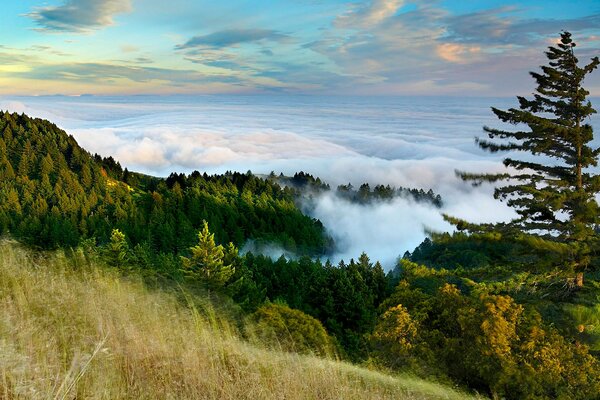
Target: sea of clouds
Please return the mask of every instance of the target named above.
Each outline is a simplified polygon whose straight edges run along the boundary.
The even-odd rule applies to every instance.
[[[411,251],[426,237],[425,230],[446,231],[453,229],[441,217],[442,212],[477,222],[491,222],[511,219],[516,214],[491,196],[492,188],[486,185],[475,188],[455,177],[455,170],[486,172],[500,171],[502,154],[486,154],[475,145],[474,138],[483,136],[482,125],[500,127],[489,106],[504,108],[515,106],[517,100],[508,98],[392,97],[264,96],[192,96],[66,97],[61,96],[0,98],[0,108],[49,119],[74,136],[79,143],[90,152],[115,157],[125,168],[154,175],[166,176],[171,172],[189,172],[196,170],[217,173],[234,170],[266,174],[272,171],[287,174],[304,171],[320,177],[335,187],[339,184],[351,183],[356,187],[363,182],[429,189],[442,195],[444,202],[443,210],[401,198],[389,202],[366,205],[353,204],[330,193],[319,197],[310,213],[322,221],[338,245],[332,260],[356,258],[364,251],[374,260],[380,260],[388,270],[405,251]],[[591,123],[599,126],[597,116]]]

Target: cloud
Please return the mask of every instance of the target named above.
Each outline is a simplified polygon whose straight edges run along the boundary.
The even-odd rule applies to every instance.
[[[519,17],[519,9],[512,7],[503,7],[505,8],[487,10],[459,15],[449,16],[444,20],[448,30],[445,40],[463,43],[475,43],[488,46],[497,45],[537,46],[543,43],[549,36],[556,37],[561,29],[573,32],[584,32],[588,30],[600,30],[600,13],[577,18],[567,19],[535,19]]]
[[[129,44],[125,44],[120,46],[121,51],[125,53],[129,53],[136,52],[140,50],[137,46]]]
[[[421,3],[415,8],[400,13],[376,15],[386,15],[388,17],[371,19],[369,24],[361,23],[363,15],[369,15],[369,7],[341,15],[336,21],[333,28],[321,39],[308,44],[309,48],[332,61],[345,79],[340,82],[344,87],[338,88],[342,90],[347,88],[345,81],[351,80],[362,88],[383,83],[412,82],[428,79],[435,79],[440,71],[439,59],[436,55],[437,38],[441,37],[445,31],[440,22],[447,14],[445,10]]]
[[[134,62],[138,64],[150,64],[154,63],[154,60],[150,59],[152,58],[144,57],[139,57],[135,58]]]
[[[418,203],[408,198],[397,198],[389,202],[379,202],[363,205],[350,202],[331,193],[320,196],[313,200],[313,205],[309,209],[312,216],[321,220],[336,243],[335,253],[329,256],[334,262],[343,259],[347,261],[351,258],[357,259],[362,252],[366,252],[373,260],[380,261],[387,271],[395,266],[397,259],[403,255],[405,251],[413,251],[422,241],[428,231],[445,232],[454,230],[453,226],[443,220],[442,212],[472,221],[481,222],[508,220],[517,216],[514,212],[493,199],[490,193],[480,189],[454,193],[445,200],[452,205],[441,210],[425,203]],[[481,218],[487,214],[488,218]],[[490,213],[494,218],[489,218]]]
[[[0,50],[0,62],[4,60],[2,71],[7,74],[0,76],[0,87],[7,93],[13,93],[23,87],[31,88],[36,95],[61,93],[75,95],[84,93],[101,94],[111,94],[119,90],[121,94],[196,93],[257,92],[261,91],[298,90],[309,88],[301,83],[286,82],[284,74],[278,75],[280,68],[273,68],[266,74],[261,73],[264,67],[261,61],[229,53],[225,50],[214,49],[189,49],[184,57],[192,63],[202,64],[202,68],[182,65],[182,68],[162,68],[160,60],[142,56],[129,59],[116,59],[99,62],[45,62],[32,50],[4,51]]]
[[[245,85],[258,91],[307,91],[319,86],[316,80],[323,82],[329,77],[322,75],[322,68],[313,64],[315,57],[313,52],[302,46],[298,47],[293,37],[273,30],[253,29],[248,30],[241,29],[216,32],[208,35],[195,37],[183,44],[176,46],[176,50],[181,52],[184,59],[194,64],[201,65],[204,72],[225,82],[231,79],[239,85]],[[274,53],[273,49],[277,49],[278,58],[273,57]],[[294,59],[289,59],[292,54]]]
[[[17,53],[13,51],[0,51],[0,64],[5,65],[28,65],[36,60],[35,58],[27,54],[21,53]]]
[[[176,46],[178,50],[200,47],[208,47],[221,48],[228,47],[244,43],[258,42],[263,40],[280,41],[289,38],[289,36],[273,30],[263,29],[232,29],[219,31],[206,35],[193,37],[183,44]]]
[[[454,43],[444,43],[437,46],[437,54],[443,59],[455,63],[465,63],[471,61],[472,57],[478,55],[481,51],[481,47],[477,46],[467,46]]]
[[[66,0],[63,5],[57,6],[40,7],[25,15],[31,18],[40,26],[42,31],[52,31],[59,32],[63,31],[72,32],[84,32],[109,26],[114,24],[113,15],[132,11],[131,0]]]
[[[2,88],[5,93],[44,93],[67,90],[106,94],[125,94],[140,90],[144,93],[284,92],[288,93],[412,95],[416,94],[481,95],[502,95],[525,94],[534,88],[528,72],[546,61],[543,52],[561,29],[571,30],[578,44],[577,55],[583,61],[596,54],[600,27],[600,15],[597,10],[578,8],[579,17],[563,16],[552,10],[555,18],[539,18],[541,10],[521,5],[488,9],[478,6],[479,11],[458,13],[444,1],[358,0],[351,2],[285,2],[275,7],[263,5],[253,10],[216,4],[208,8],[182,0],[176,0],[174,4],[150,0],[136,15],[137,23],[143,19],[152,30],[135,25],[136,34],[115,43],[93,43],[110,49],[115,53],[99,52],[97,57],[81,56],[82,43],[74,45],[53,44],[53,49],[5,51],[38,57],[34,62],[11,61],[3,67]],[[29,15],[44,30],[90,31],[113,23],[116,14],[131,10],[132,0],[53,0],[53,4],[35,8]],[[586,82],[596,95],[600,84],[600,74],[592,74]],[[107,72],[105,82],[94,75]],[[78,82],[80,86],[63,86],[65,82]],[[87,66],[95,73],[90,75],[81,69]],[[13,78],[38,81],[7,81]],[[146,38],[156,37],[149,46]],[[155,66],[155,70],[135,68]],[[68,65],[68,60],[80,61]],[[97,58],[110,53],[106,59]]]
[[[193,70],[173,69],[154,67],[145,67],[134,65],[115,64],[103,63],[71,63],[67,64],[58,64],[40,65],[33,68],[29,72],[21,74],[21,76],[33,79],[47,80],[80,81],[106,83],[115,80],[125,79],[136,82],[147,82],[158,80],[170,82],[173,84],[181,84],[205,81],[209,81],[210,78],[201,73]],[[153,61],[145,58],[139,58],[133,61],[136,63],[148,63]]]
[[[386,19],[394,15],[404,4],[404,0],[371,0],[370,2],[362,6],[353,5],[351,9],[337,18],[335,22],[337,26],[353,28],[359,26],[367,27],[379,24]]]
[[[336,252],[329,257],[335,262],[341,259],[348,261],[352,258],[357,259],[362,252],[366,252],[373,260],[380,261],[386,270],[392,269],[398,257],[402,255],[407,249],[411,251],[421,242],[425,234],[425,229],[431,229],[446,231],[450,229],[450,225],[444,222],[439,210],[427,205],[419,204],[407,199],[398,198],[391,202],[377,203],[369,205],[362,205],[349,202],[332,194],[327,194],[316,199],[310,214],[321,220],[336,243]]]
[[[571,30],[578,42],[578,56],[584,60],[598,51],[593,39],[600,30],[600,14],[567,19],[544,19],[526,18],[527,13],[523,8],[505,7],[458,15],[443,7],[441,2],[370,1],[351,5],[335,19],[333,25],[317,40],[305,43],[306,47],[328,59],[336,67],[328,69],[340,77],[329,81],[325,89],[339,93],[380,94],[449,94],[453,95],[476,94],[510,95],[527,93],[534,88],[527,71],[545,62],[543,51],[548,44],[547,39],[556,37],[560,29]],[[590,88],[597,87],[600,77],[592,75],[588,81]]]
[[[350,2],[290,1],[275,5],[259,4],[255,9],[215,3],[208,7],[184,0],[167,3],[156,0],[147,0],[131,20],[133,26],[124,26],[119,31],[131,31],[120,40],[104,35],[94,37],[94,45],[104,49],[90,56],[83,36],[77,44],[66,44],[62,41],[38,43],[43,46],[52,43],[53,49],[20,49],[20,53],[38,57],[31,63],[13,61],[3,68],[2,89],[4,93],[44,93],[69,90],[105,94],[132,93],[140,88],[143,93],[285,92],[290,93],[364,94],[387,94],[513,95],[534,89],[528,72],[546,61],[543,52],[562,28],[572,31],[578,44],[577,55],[582,61],[597,52],[600,29],[600,14],[591,7],[574,7],[562,16],[556,6],[544,9],[524,5],[490,8],[486,5],[455,7],[444,1],[402,0],[357,0]],[[90,31],[115,23],[120,14],[132,10],[133,0],[52,0],[31,9],[29,15],[45,31]],[[105,67],[109,77],[105,82],[90,75],[90,83],[83,88],[85,74],[78,66],[112,64],[114,68]],[[600,83],[600,74],[592,74],[586,83],[597,93]],[[142,66],[153,66],[162,71],[135,70]],[[28,72],[38,82],[17,80],[28,79],[22,72]],[[80,86],[63,86],[64,81],[79,82]],[[145,77],[152,75],[153,79],[135,79],[136,72]],[[48,73],[48,79],[42,82],[44,73]],[[130,82],[140,84],[134,90]],[[104,68],[90,67],[98,72]],[[17,78],[11,85],[7,80]]]
[[[309,140],[297,134],[286,132],[267,131],[257,132],[213,132],[207,130],[162,126],[153,128],[147,126],[143,128],[128,127],[105,129],[76,129],[71,132],[83,146],[104,155],[115,155],[120,162],[132,169],[166,175],[167,171],[178,170],[210,169],[219,168],[224,165],[236,165],[242,168],[250,166],[261,169],[268,165],[279,161],[320,159],[352,154],[349,150],[322,140]],[[98,137],[102,137],[102,143],[98,143]]]

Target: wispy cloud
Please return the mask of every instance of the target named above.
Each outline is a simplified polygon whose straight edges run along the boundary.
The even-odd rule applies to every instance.
[[[384,82],[390,83],[405,82],[415,83],[421,80],[431,79],[430,71],[439,69],[439,59],[436,55],[437,39],[445,34],[445,29],[440,22],[448,15],[447,11],[423,3],[416,8],[400,13],[377,13],[378,18],[370,18],[368,24],[360,24],[363,15],[370,16],[373,3],[369,7],[355,11],[351,10],[343,14],[335,21],[334,25],[321,39],[308,45],[312,50],[332,60],[340,73],[363,87]]]
[[[277,41],[281,41],[289,37],[289,36],[273,30],[261,29],[232,29],[214,32],[210,34],[193,37],[183,44],[176,46],[178,50],[200,47],[209,47],[220,48],[232,46],[244,43],[256,42],[264,40]]]
[[[100,82],[115,79],[125,79],[137,82],[148,82],[154,80],[160,80],[172,82],[174,84],[182,84],[194,82],[206,79],[203,75],[197,71],[125,65],[101,63],[80,63],[70,64],[58,64],[39,66],[22,75],[27,78],[44,80],[85,81],[93,81]]]
[[[131,0],[66,0],[63,5],[57,6],[40,7],[25,15],[31,18],[40,26],[39,30],[59,32],[61,31],[76,32],[83,32],[108,26],[113,25],[114,21],[113,16],[117,14],[128,12],[132,10]]]
[[[369,26],[377,25],[386,19],[394,15],[404,4],[404,0],[372,0],[364,5],[354,5],[345,13],[337,18],[336,23],[337,25],[346,27]]]
[[[521,10],[513,7],[503,7],[505,8],[494,9],[460,15],[449,16],[444,20],[448,32],[446,39],[464,43],[475,43],[489,45],[533,45],[542,41],[550,35],[556,36],[560,30],[566,30],[577,32],[600,29],[600,13],[577,18],[567,19],[562,18],[552,19],[534,19],[524,18],[519,15]]]
[[[339,75],[345,77],[340,81],[333,81],[331,87],[346,92],[348,88],[347,82],[352,81],[360,93],[410,94],[428,93],[447,94],[510,94],[521,93],[529,81],[528,71],[543,62],[543,51],[550,38],[555,38],[561,29],[573,31],[579,44],[578,54],[585,58],[590,52],[585,40],[600,30],[600,13],[574,18],[551,19],[527,18],[523,7],[505,7],[460,14],[454,14],[440,2],[385,0],[374,0],[351,5],[335,19],[332,25],[319,40],[305,44],[311,49],[332,61]]]
[[[437,46],[437,54],[444,60],[449,61],[455,63],[466,63],[470,61],[473,57],[478,55],[481,51],[481,47],[477,46],[467,46],[459,44],[453,43],[444,43]]]

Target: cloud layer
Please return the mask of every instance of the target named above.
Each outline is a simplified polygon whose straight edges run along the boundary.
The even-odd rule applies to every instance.
[[[488,106],[504,108],[515,105],[516,99],[474,99],[413,97],[404,98],[244,96],[160,97],[129,97],[49,97],[0,99],[0,107],[52,120],[72,134],[89,151],[114,156],[128,169],[164,176],[174,171],[190,172],[196,169],[210,173],[220,173],[230,170],[267,174],[272,171],[292,174],[301,170],[319,176],[334,187],[350,182],[355,186],[365,183],[432,189],[443,196],[444,210],[402,199],[362,207],[331,195],[320,196],[309,209],[312,215],[322,220],[338,245],[332,260],[356,258],[364,251],[391,269],[396,258],[407,250],[411,251],[425,238],[425,230],[450,230],[440,215],[442,211],[477,223],[511,219],[515,213],[492,198],[492,187],[472,187],[456,178],[455,170],[501,172],[500,155],[483,153],[474,145],[474,136],[481,136],[481,125],[497,125]]]

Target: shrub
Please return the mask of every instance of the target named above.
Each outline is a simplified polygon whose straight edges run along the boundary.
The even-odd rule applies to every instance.
[[[312,353],[324,356],[333,354],[333,343],[322,324],[316,319],[302,312],[281,304],[267,303],[259,308],[250,318],[255,336],[265,345],[272,347],[280,348],[284,351],[302,353]]]

